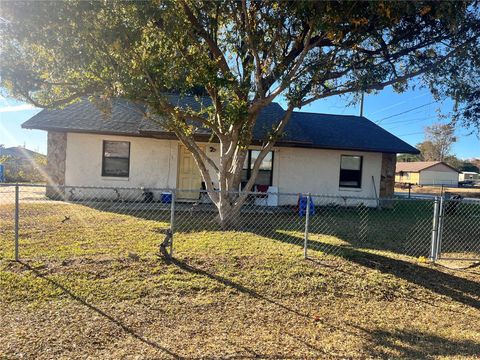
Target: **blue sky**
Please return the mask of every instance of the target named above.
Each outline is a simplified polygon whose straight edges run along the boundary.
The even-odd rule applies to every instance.
[[[410,90],[401,94],[395,93],[390,87],[377,94],[365,96],[364,115],[371,120],[379,123],[384,128],[412,145],[416,144],[422,141],[424,137],[423,131],[426,126],[439,121],[437,109],[447,114],[451,107],[451,102],[446,100],[443,104],[435,103],[427,89]],[[47,145],[46,132],[22,129],[21,124],[39,111],[29,105],[0,96],[0,143],[8,147],[20,145],[45,154]],[[474,134],[469,134],[468,129],[459,128],[455,131],[459,141],[453,145],[453,153],[463,159],[475,157],[480,158],[480,139]],[[321,100],[301,109],[303,111],[338,114],[359,114],[359,106],[346,107],[347,99],[339,97],[333,97],[328,99]],[[402,112],[406,113],[397,115]]]

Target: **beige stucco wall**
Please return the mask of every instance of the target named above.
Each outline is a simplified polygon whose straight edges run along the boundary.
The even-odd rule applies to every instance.
[[[379,194],[380,177],[382,161],[382,154],[365,152],[315,149],[289,148],[277,148],[275,154],[274,168],[276,167],[273,184],[279,187],[279,192],[293,193],[310,192],[314,194],[331,195],[336,195],[346,197],[364,197],[373,198]],[[344,188],[339,188],[340,164],[341,155],[363,155],[362,187],[360,189]],[[375,195],[372,179],[372,175],[374,178],[376,191]],[[282,196],[279,201],[282,203]]]
[[[131,187],[143,187],[172,188],[176,186],[177,156],[177,141],[147,138],[100,135],[90,134],[68,133],[65,184],[69,186]],[[113,177],[102,177],[102,153],[104,140],[121,141],[130,141],[130,174],[129,178]]]
[[[169,140],[139,137],[72,133],[68,133],[67,142],[65,185],[76,186],[129,188],[168,189],[177,187],[178,148],[179,144],[177,140]],[[104,140],[121,141],[130,141],[130,173],[128,178],[118,177],[102,177],[102,153]],[[113,198],[117,195],[112,191],[80,189],[75,189],[74,193],[77,198],[86,197],[104,196]],[[217,144],[204,144],[209,155],[218,163],[218,150],[211,152],[210,147],[217,149]],[[121,191],[123,198],[141,197],[141,192]]]
[[[113,136],[90,134],[68,133],[67,142],[66,171],[65,182],[67,186],[123,187],[165,188],[175,188],[177,180],[178,146],[178,141],[136,137]],[[374,197],[379,194],[382,153],[294,148],[274,148],[273,186],[277,186],[280,192],[292,193],[309,192],[315,194],[339,195],[345,197]],[[124,141],[130,141],[130,176],[127,178],[101,177],[102,159],[102,146],[103,140]],[[347,155],[363,155],[362,189],[339,188],[340,160],[342,154]],[[204,144],[208,154],[218,163],[219,157],[218,144]],[[279,197],[280,204],[293,203],[297,202],[297,195]],[[372,180],[374,176],[376,190],[375,194]]]

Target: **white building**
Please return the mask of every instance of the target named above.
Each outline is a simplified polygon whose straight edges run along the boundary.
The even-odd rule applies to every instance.
[[[480,180],[480,174],[476,172],[471,172],[466,171],[459,173],[459,181],[475,181]]]
[[[144,118],[137,106],[122,100],[114,101],[111,114],[107,117],[88,101],[84,100],[59,110],[43,110],[24,123],[23,128],[48,130],[48,168],[52,183],[69,186],[78,186],[166,188],[197,190],[202,188],[202,180],[192,156],[170,132]],[[273,186],[281,193],[293,193],[308,192],[319,194],[362,197],[384,197],[393,195],[396,153],[419,153],[416,149],[401,140],[364,117],[294,112],[284,134],[262,165],[256,184],[257,191]],[[243,174],[243,180],[248,180],[250,166],[257,154],[258,144],[264,137],[267,130],[280,119],[284,111],[278,104],[271,104],[259,116],[254,132],[254,138]],[[196,138],[199,144],[214,161],[218,161],[218,144],[209,134],[199,132]],[[194,98],[177,98],[178,103],[186,101],[191,106]],[[199,196],[195,192],[183,193],[183,197]]]
[[[396,166],[396,183],[407,183],[415,185],[430,186],[445,186],[458,187],[458,177],[459,171],[444,162],[436,161],[425,161],[423,162],[399,162]]]

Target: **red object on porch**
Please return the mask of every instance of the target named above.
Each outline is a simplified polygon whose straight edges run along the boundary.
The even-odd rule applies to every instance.
[[[262,192],[266,193],[268,191],[269,185],[256,185],[256,188],[258,192]]]

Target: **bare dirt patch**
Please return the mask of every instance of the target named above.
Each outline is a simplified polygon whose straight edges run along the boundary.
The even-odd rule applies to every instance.
[[[24,201],[40,201],[46,199],[45,194],[45,186],[20,186],[19,196],[19,200]],[[15,185],[9,185],[7,186],[0,184],[0,205],[9,204],[15,204]]]

